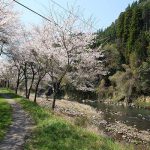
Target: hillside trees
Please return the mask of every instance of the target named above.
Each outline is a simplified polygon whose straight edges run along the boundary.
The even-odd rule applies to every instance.
[[[123,25],[124,29],[123,28],[124,31],[122,35],[123,35],[123,42],[126,43],[128,41],[129,35],[130,26],[132,14],[132,10],[130,6],[131,5],[129,5],[126,10],[126,12],[124,16],[124,20],[121,22],[125,25]]]
[[[112,98],[117,101],[123,100],[127,102],[127,103],[131,103],[136,96],[138,95],[140,87],[139,83],[139,79],[138,74],[136,70],[133,71],[130,67],[126,65],[122,65],[122,66],[124,69],[124,71],[119,71],[115,74],[109,78],[114,88],[115,93],[114,91],[113,96]]]
[[[146,0],[139,1],[133,2],[133,4],[128,6],[124,13],[123,11],[118,18],[110,27],[106,28],[106,30],[99,32],[97,38],[97,42],[101,37],[106,38],[110,36],[113,37],[109,40],[102,46],[105,51],[106,56],[107,60],[106,66],[109,71],[109,75],[103,79],[102,83],[100,83],[100,87],[104,90],[98,90],[101,91],[106,92],[106,94],[99,94],[101,95],[105,95],[110,92],[106,91],[111,89],[112,94],[114,99],[122,99],[130,101],[130,97],[135,98],[141,94],[148,95],[149,87],[148,85],[149,81],[149,70],[148,70],[150,55],[149,56],[150,34],[150,1]],[[124,65],[128,65],[128,69],[123,67]],[[111,32],[117,33],[112,36]],[[138,84],[134,84],[135,79]],[[130,79],[133,79],[133,83]],[[128,73],[130,73],[130,78]],[[118,98],[117,96],[116,92],[118,94]],[[125,96],[120,96],[121,94]],[[116,98],[113,96],[116,95]],[[124,89],[128,89],[127,91]]]
[[[131,20],[131,23],[129,35],[128,44],[128,49],[132,50],[134,47],[136,38],[139,36],[140,32],[142,29],[143,24],[142,19],[142,12],[140,8],[136,7],[132,10],[133,12]]]
[[[117,21],[117,33],[116,31],[117,35],[117,39],[118,38],[122,40],[124,31],[124,20],[125,14],[123,13],[121,13],[118,20]]]
[[[147,62],[143,62],[143,63],[140,68],[139,71],[140,75],[141,89],[142,93],[146,95],[149,95],[150,89],[150,77],[149,79],[150,71],[150,61],[148,60]]]

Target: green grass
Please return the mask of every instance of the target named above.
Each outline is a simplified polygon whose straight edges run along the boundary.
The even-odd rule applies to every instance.
[[[76,126],[65,120],[53,113],[53,111],[47,110],[30,101],[11,93],[12,92],[4,91],[8,94],[12,96],[12,98],[16,99],[22,106],[32,117],[35,123],[35,127],[33,131],[32,135],[25,145],[25,150],[126,150],[126,149],[130,150],[130,148],[125,148],[119,144],[114,142],[110,139],[101,137],[100,136],[93,133],[89,132],[82,128]]]
[[[3,99],[2,95],[0,95],[0,141],[3,139],[7,131],[7,130],[11,123],[12,119],[12,110],[10,105]]]

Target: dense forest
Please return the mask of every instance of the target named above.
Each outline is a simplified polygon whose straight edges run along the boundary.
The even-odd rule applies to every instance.
[[[109,27],[104,30],[99,30],[96,41],[94,44],[94,48],[100,46],[104,49],[105,57],[105,66],[108,70],[108,75],[103,77],[103,79],[99,84],[98,88],[96,90],[99,95],[99,99],[111,99],[115,101],[124,101],[129,103],[134,101],[136,99],[141,96],[150,96],[150,0],[140,0],[135,2],[134,2],[126,8],[126,10],[119,15],[118,19],[114,22]]]

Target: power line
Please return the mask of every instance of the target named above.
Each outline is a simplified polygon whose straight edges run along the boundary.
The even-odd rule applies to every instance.
[[[54,24],[62,29],[62,27],[57,23],[53,20],[53,21],[43,15],[32,9],[19,2],[15,0],[13,0],[13,1],[26,9],[39,16],[47,21],[52,22],[50,23],[54,23]],[[65,29],[66,31],[71,32],[73,31],[68,30],[70,29]]]
[[[91,27],[97,31],[98,31],[98,29],[94,27],[94,26],[90,24],[85,20],[74,14],[70,11],[57,2],[53,0],[50,0],[51,2],[59,7],[68,13],[74,16],[75,17],[76,17],[81,21],[87,25]],[[44,8],[47,9],[42,3],[38,2],[38,0],[35,1]]]
[[[61,5],[55,1],[54,0],[50,0],[50,1],[58,6],[62,9],[74,16],[78,18],[79,20],[83,22],[87,25],[90,26],[97,31],[98,29],[86,22],[86,21],[75,15],[70,11],[65,8]]]
[[[49,11],[49,7],[48,9],[43,3],[39,2],[39,0],[33,0],[37,2],[36,3],[43,7],[44,9],[45,10]],[[42,10],[41,12],[43,12]]]
[[[12,0],[21,6],[27,9],[37,15],[50,22],[55,24],[55,25],[60,27],[56,22],[49,19],[43,15],[35,11],[21,3],[15,0]]]
[[[59,24],[57,24],[53,19],[53,21],[49,19],[43,15],[35,11],[21,3],[15,0],[13,0],[13,1],[26,9],[30,11],[39,16],[47,21],[48,21],[55,24],[57,26],[61,28],[63,27],[59,26]],[[70,32],[72,32],[68,29],[64,29],[66,30]],[[82,19],[78,17],[80,20]],[[81,74],[82,75],[84,72],[81,73]],[[83,21],[84,23],[86,22],[84,21]],[[78,76],[77,80],[79,78]],[[60,6],[62,7],[61,4]],[[90,26],[92,27],[91,24]],[[54,0],[50,0],[52,1]],[[68,11],[67,9],[66,11]],[[102,38],[101,40],[103,40]],[[56,2],[55,1],[55,3],[56,3]],[[58,3],[58,5],[59,5],[59,4]],[[65,9],[65,8],[64,7],[64,9]],[[74,14],[73,13],[73,15],[74,15]],[[87,22],[86,23],[87,25]],[[89,25],[89,24],[88,23],[88,25]],[[97,29],[96,28],[96,30],[97,30]]]
[[[61,28],[62,28],[60,25],[53,20],[53,21],[41,14],[28,7],[21,3],[15,0],[13,0],[13,1],[26,9],[39,16],[47,21],[48,21],[55,24],[57,26]],[[64,29],[67,31],[72,32],[68,29]],[[105,39],[101,39],[100,41],[104,40]],[[55,1],[51,0],[52,1],[54,2]],[[55,3],[56,3],[57,2],[55,2]],[[58,5],[59,5],[59,4],[58,3]],[[61,5],[60,4],[60,6],[61,6]],[[64,7],[64,9],[65,9],[65,8]],[[68,10],[67,9],[67,11],[68,11]],[[69,12],[70,12],[70,11],[69,10]]]
[[[50,0],[50,1],[59,7],[72,15],[76,17],[81,21],[87,25],[90,26],[97,31],[99,29],[95,28],[93,25],[91,25],[84,20],[79,17],[75,15],[70,11],[65,8],[61,5],[55,1],[54,0]],[[54,24],[60,27],[56,22],[52,21],[43,15],[42,15],[39,13],[35,11],[21,3],[15,0],[12,0],[17,3],[23,7],[29,10],[30,11],[31,11],[41,17],[47,20],[48,21],[56,23]]]
[[[70,11],[65,8],[57,2],[54,0],[50,0],[50,1],[65,11],[76,17],[81,21],[87,25],[91,27],[97,31],[98,31],[98,29],[86,22],[86,21],[75,15]],[[108,37],[105,38],[97,41],[103,41],[104,39],[108,40]],[[40,6],[41,4],[44,8],[43,4],[40,3]],[[104,43],[105,43],[105,42],[104,41]]]

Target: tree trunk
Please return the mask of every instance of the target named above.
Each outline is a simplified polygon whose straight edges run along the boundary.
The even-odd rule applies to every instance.
[[[17,82],[15,92],[17,95],[19,86],[20,80],[20,68],[18,71]]]
[[[40,79],[38,79],[38,81],[36,85],[35,91],[34,102],[36,103],[37,94],[40,81],[42,80]]]
[[[27,72],[27,63],[25,63],[24,73],[25,83],[25,95],[27,99],[28,97],[28,85]]]
[[[55,107],[56,97],[56,93],[54,91],[53,95],[53,99],[52,108],[54,111]]]
[[[58,93],[60,89],[60,85],[62,78],[59,82],[55,82],[53,85],[53,90],[54,88],[53,95],[53,99],[52,108],[54,111],[55,108],[56,96]]]
[[[16,89],[15,90],[15,94],[18,94],[19,82],[17,81]]]
[[[5,79],[4,84],[4,88],[7,88],[7,81]]]
[[[10,88],[10,83],[8,79],[7,82],[7,88]]]
[[[29,99],[31,91],[33,84],[35,76],[34,72],[32,78],[32,79],[30,87],[28,91],[27,98]]]

